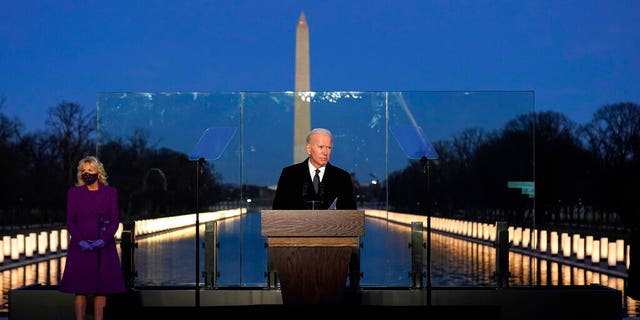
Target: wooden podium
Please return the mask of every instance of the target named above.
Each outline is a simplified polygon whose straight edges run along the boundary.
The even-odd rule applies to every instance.
[[[359,237],[364,235],[364,211],[360,210],[263,210],[261,214],[261,235],[267,237],[268,253],[275,264],[279,280],[284,304],[342,304],[345,298],[346,282],[350,261],[354,250],[359,248]]]

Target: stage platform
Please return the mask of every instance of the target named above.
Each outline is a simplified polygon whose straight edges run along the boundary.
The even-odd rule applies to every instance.
[[[157,287],[138,288],[111,298],[105,312],[105,319],[120,319],[130,316],[159,317],[188,319],[222,314],[230,316],[253,315],[257,316],[276,315],[284,319],[305,316],[339,316],[339,312],[356,312],[359,316],[402,315],[422,315],[432,319],[542,319],[546,320],[561,319],[622,319],[623,296],[619,291],[604,285],[577,286],[497,288],[463,288],[453,287],[425,289],[397,288],[364,288],[350,292],[342,303],[329,305],[283,305],[280,290],[263,288],[224,288],[199,290],[200,304],[196,305],[195,288]],[[9,320],[34,319],[73,319],[73,295],[60,293],[55,286],[42,286],[37,285],[9,291],[10,302]]]

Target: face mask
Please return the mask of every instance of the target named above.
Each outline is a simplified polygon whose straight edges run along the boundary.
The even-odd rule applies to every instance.
[[[93,174],[86,172],[82,174],[82,179],[85,183],[86,185],[90,185],[94,183],[98,178],[98,174]]]

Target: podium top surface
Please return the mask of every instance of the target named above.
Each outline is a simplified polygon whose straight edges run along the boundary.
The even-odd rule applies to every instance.
[[[365,215],[363,210],[262,210],[261,215],[261,235],[268,237],[354,237],[364,235],[364,219]]]

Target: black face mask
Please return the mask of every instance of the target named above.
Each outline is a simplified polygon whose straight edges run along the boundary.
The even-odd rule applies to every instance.
[[[85,183],[86,185],[90,185],[94,183],[98,178],[98,174],[93,174],[86,172],[82,174],[82,179]]]

